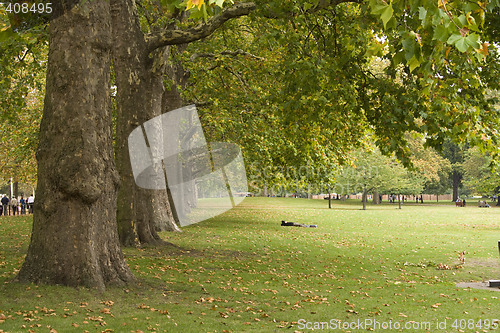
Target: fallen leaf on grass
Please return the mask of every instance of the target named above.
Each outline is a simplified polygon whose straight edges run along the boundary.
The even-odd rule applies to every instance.
[[[108,308],[104,308],[100,310],[100,313],[112,315],[110,316],[113,316],[110,309]]]

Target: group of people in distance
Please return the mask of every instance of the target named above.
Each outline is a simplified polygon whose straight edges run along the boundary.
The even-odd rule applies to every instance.
[[[478,207],[483,208],[490,208],[490,206],[487,202],[483,200],[484,201],[478,201]]]
[[[19,200],[15,195],[10,199],[4,194],[0,201],[1,202],[0,209],[0,215],[6,216],[11,215],[23,215],[27,213],[33,214],[34,196],[32,195],[26,199],[22,195]]]
[[[479,200],[478,203],[478,207],[483,208],[490,208],[490,206],[487,202],[483,200],[484,201]],[[465,207],[466,203],[466,201],[464,198],[463,200],[459,198],[458,198],[455,203],[456,203],[456,206]]]

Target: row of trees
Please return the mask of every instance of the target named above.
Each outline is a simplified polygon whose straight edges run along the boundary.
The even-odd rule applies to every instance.
[[[260,166],[326,166],[330,169],[349,160],[351,149],[364,145],[367,131],[372,134],[373,142],[385,156],[393,154],[406,166],[412,163],[407,132],[420,133],[425,145],[440,148],[447,137],[498,153],[496,131],[500,119],[485,91],[498,89],[498,49],[489,47],[483,23],[499,1],[483,3],[452,1],[366,1],[314,0],[236,2],[228,1],[175,1],[93,0],[89,1],[64,1],[54,4],[54,15],[48,26],[49,43],[45,93],[43,115],[38,138],[38,187],[32,239],[26,260],[19,274],[19,280],[103,287],[110,283],[132,281],[132,276],[121,255],[120,246],[162,242],[154,230],[157,225],[168,224],[175,229],[167,192],[149,192],[136,187],[131,174],[126,139],[131,130],[153,117],[190,101],[202,107],[202,122],[211,141],[234,141],[244,148],[246,159]],[[33,60],[30,64],[44,65],[30,48],[31,39],[23,38],[25,46],[13,51],[11,60],[26,50]],[[26,36],[14,17],[9,15],[6,32]],[[46,45],[43,27],[32,45]],[[115,99],[111,96],[111,81],[118,87]],[[16,114],[16,109],[7,105],[7,115]],[[3,88],[11,94],[13,80]],[[9,69],[24,61],[8,62]],[[113,125],[113,104],[117,115]],[[19,94],[21,103],[27,95]]]
[[[477,147],[469,148],[461,148],[448,140],[440,153],[430,149],[423,149],[422,145],[417,143],[421,140],[410,140],[412,153],[412,168],[404,168],[397,160],[382,156],[378,150],[369,152],[362,150],[356,152],[356,161],[353,166],[346,169],[339,178],[340,183],[344,182],[358,185],[351,193],[363,192],[365,198],[367,193],[373,194],[375,203],[377,203],[378,194],[389,194],[418,195],[424,193],[437,195],[452,193],[452,201],[456,201],[460,196],[475,195],[492,197],[497,196],[500,189],[499,184],[498,173],[492,170],[492,157],[487,153],[481,152]]]
[[[339,166],[325,166],[315,167],[306,165],[298,168],[290,167],[269,167],[261,171],[251,166],[252,174],[250,181],[251,189],[255,195],[275,195],[282,196],[292,194],[311,197],[311,195],[321,193],[333,193],[340,196],[362,193],[364,203],[368,194],[372,194],[374,203],[378,203],[378,194],[418,195],[423,193],[432,194],[438,196],[451,193],[453,202],[463,196],[481,196],[494,197],[498,196],[500,189],[500,180],[496,171],[492,169],[493,159],[489,153],[482,152],[476,147],[469,148],[465,147],[460,147],[448,140],[440,153],[433,149],[424,148],[422,138],[413,138],[408,140],[412,153],[411,158],[412,164],[409,168],[395,158],[383,155],[374,145],[357,149],[352,152],[352,161],[349,165]]]

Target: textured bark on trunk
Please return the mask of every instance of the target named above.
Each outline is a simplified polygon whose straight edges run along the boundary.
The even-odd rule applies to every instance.
[[[162,225],[163,221],[155,222],[154,219],[159,216],[172,216],[172,211],[160,214],[141,202],[151,203],[152,198],[156,197],[161,198],[155,202],[169,202],[167,192],[155,191],[143,196],[136,196],[144,191],[137,190],[133,181],[126,140],[129,134],[135,127],[140,126],[143,122],[161,114],[162,106],[159,100],[162,96],[163,86],[162,82],[165,62],[163,58],[164,47],[171,45],[186,45],[191,42],[207,37],[228,20],[247,15],[257,7],[254,3],[237,3],[225,9],[202,24],[183,30],[171,25],[160,31],[155,31],[145,36],[141,31],[134,0],[110,0],[111,6],[114,43],[114,56],[115,68],[119,70],[115,73],[118,90],[117,100],[118,108],[117,137],[117,147],[116,158],[122,182],[118,198],[118,226],[121,240],[123,245],[134,245],[145,242],[149,239],[160,240],[155,231],[154,225]],[[179,230],[173,221],[166,221],[172,230]],[[165,206],[155,206],[155,209],[169,209]],[[146,238],[142,240],[142,234],[147,234]],[[180,208],[177,213],[181,215]]]
[[[109,22],[109,2],[105,0],[96,0],[84,3],[54,20],[50,24],[49,56],[43,117],[40,130],[37,155],[38,165],[38,184],[31,241],[25,261],[18,275],[18,281],[103,288],[107,285],[128,283],[134,279],[122,255],[116,228],[116,192],[119,179],[113,159],[111,109],[109,92],[111,33]]]
[[[117,137],[116,160],[122,183],[119,190],[117,218],[120,241],[124,246],[136,246],[146,244],[156,245],[164,243],[157,233],[159,229],[165,230],[180,231],[174,221],[166,190],[147,190],[139,188],[134,181],[131,167],[127,139],[132,130],[162,113],[162,99],[164,91],[162,63],[163,57],[160,51],[150,56],[147,50],[143,34],[137,20],[136,9],[133,0],[111,0],[113,34],[114,38],[113,55],[117,88]]]

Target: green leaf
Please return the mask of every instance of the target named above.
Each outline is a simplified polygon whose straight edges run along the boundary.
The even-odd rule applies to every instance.
[[[458,19],[460,23],[463,27],[468,26],[468,24],[466,16],[462,14],[462,15],[458,17]]]
[[[402,43],[405,53],[405,57],[407,61],[409,61],[414,57],[415,53],[415,44],[416,44],[412,37],[408,37],[402,41]]]
[[[384,26],[385,29],[387,25],[387,24],[392,17],[393,15],[393,11],[392,4],[389,5],[382,11],[381,16]]]
[[[459,34],[454,34],[449,37],[447,41],[448,44],[455,45],[460,52],[465,52],[471,47],[478,49],[480,47],[479,42],[479,35],[478,35],[474,33],[472,34],[471,34],[466,37],[464,37]]]
[[[419,7],[419,18],[422,22],[423,23],[424,23],[427,15],[427,10],[423,7]]]
[[[479,35],[475,33],[472,33],[465,38],[468,45],[475,49],[479,49],[480,48],[479,39]]]
[[[372,14],[380,16],[383,22],[384,26],[385,29],[387,25],[387,24],[392,17],[393,15],[393,10],[392,3],[390,4],[381,4],[377,2],[379,1],[374,0],[370,0],[370,6],[372,10],[371,11]]]
[[[370,0],[370,6],[372,10],[371,13],[376,15],[380,15],[387,6],[386,4],[381,4],[376,0]]]
[[[418,60],[416,56],[413,56],[408,62],[409,68],[411,73],[414,69],[420,66],[421,62]]]
[[[447,28],[441,25],[440,25],[436,27],[434,31],[433,40],[437,40],[442,42],[446,42],[449,36],[449,33]]]
[[[453,45],[459,40],[462,38],[464,38],[459,34],[453,34],[448,38],[447,42],[448,44]]]
[[[467,51],[469,46],[468,45],[467,41],[465,37],[461,37],[460,39],[455,42],[455,45],[459,51],[463,53]]]

